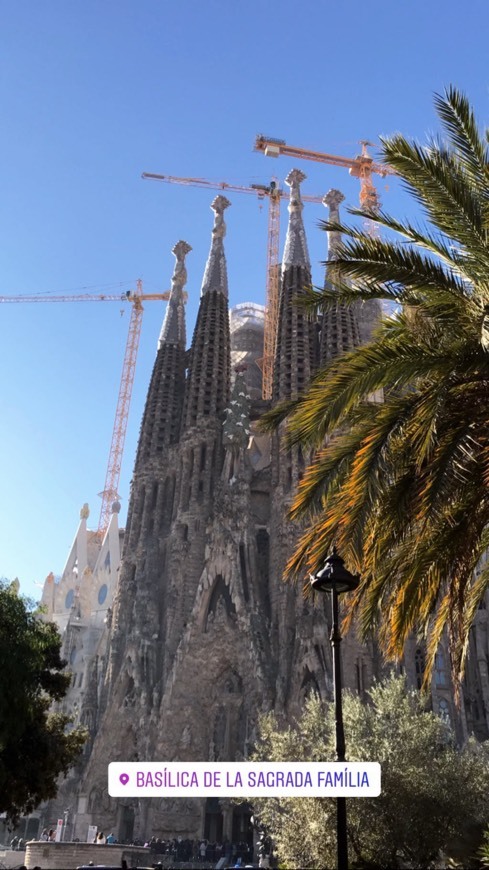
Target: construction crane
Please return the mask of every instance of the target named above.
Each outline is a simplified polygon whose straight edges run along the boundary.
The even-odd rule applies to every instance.
[[[128,291],[119,295],[103,294],[87,294],[47,296],[35,295],[0,296],[0,303],[22,303],[95,302],[127,302],[132,306],[115,417],[104,488],[100,494],[102,501],[98,530],[99,536],[103,537],[109,525],[113,503],[118,500],[118,490],[127,425],[143,316],[143,302],[150,301],[169,300],[169,291],[159,294],[142,294],[142,281],[138,279],[135,291]]]
[[[255,140],[254,149],[263,153],[267,156],[276,158],[282,155],[339,166],[349,169],[351,175],[360,179],[360,204],[363,209],[378,211],[380,207],[380,201],[377,190],[372,180],[372,174],[377,174],[383,177],[397,173],[388,165],[375,162],[367,150],[367,146],[372,145],[368,140],[361,140],[362,149],[361,154],[354,158],[349,158],[288,145],[285,140],[269,137],[259,134]]]
[[[255,184],[248,186],[235,185],[222,181],[212,181],[202,178],[180,177],[144,172],[141,178],[202,188],[212,190],[229,191],[256,195],[260,201],[267,197],[269,202],[267,251],[266,297],[263,358],[258,361],[262,369],[262,394],[264,399],[270,399],[272,395],[273,372],[276,338],[276,325],[278,317],[279,287],[280,202],[282,198],[289,199],[288,193],[280,188],[276,178],[272,179],[269,185]],[[322,203],[323,196],[303,195],[302,199],[307,202]]]

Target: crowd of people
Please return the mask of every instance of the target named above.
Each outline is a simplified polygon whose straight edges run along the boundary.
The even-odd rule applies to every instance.
[[[138,839],[123,845],[129,845],[149,847],[151,854],[160,859],[169,858],[174,862],[210,863],[215,864],[219,862],[221,858],[225,858],[228,865],[239,867],[253,862],[253,847],[244,842],[232,843],[227,840],[220,842],[215,842],[205,839],[185,839],[181,837],[166,840],[154,837],[144,843]],[[106,837],[103,832],[98,832],[92,843],[103,844],[115,844],[119,842],[112,832]],[[55,830],[45,828],[40,835],[41,840],[55,842]],[[25,848],[25,842],[22,838],[14,837],[10,844],[12,850],[20,850]]]
[[[153,855],[170,857],[176,862],[217,863],[223,856],[230,865],[244,865],[252,862],[253,856],[253,849],[244,842],[232,843],[226,840],[222,842],[212,842],[206,839],[199,840],[191,839],[175,838],[168,840],[153,837],[144,845],[149,847]]]

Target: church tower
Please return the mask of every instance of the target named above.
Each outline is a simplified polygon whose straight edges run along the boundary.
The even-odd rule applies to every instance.
[[[97,720],[97,734],[82,782],[85,811],[78,810],[79,828],[95,819],[102,830],[114,829],[118,837],[204,837],[211,840],[243,841],[249,834],[249,810],[212,798],[151,801],[133,798],[111,799],[107,793],[107,760],[227,761],[247,759],[260,714],[273,709],[286,719],[296,715],[311,688],[329,698],[332,674],[327,619],[281,577],[300,530],[288,519],[288,510],[307,461],[298,446],[284,451],[276,435],[269,437],[255,429],[264,404],[252,400],[242,364],[236,366],[233,388],[230,392],[230,338],[224,214],[230,202],[221,195],[213,201],[214,221],[211,246],[203,278],[199,310],[190,350],[185,350],[184,296],[186,242],[175,245],[176,268],[141,427],[119,586],[112,615],[108,669],[93,670],[89,713]],[[289,219],[282,268],[272,403],[297,397],[307,386],[319,363],[319,328],[316,318],[296,303],[311,284],[311,270],[303,222],[300,184],[305,175],[293,169],[286,180],[290,187]],[[350,663],[349,642],[345,641],[344,662]],[[98,698],[94,685],[100,679]]]
[[[166,598],[166,588],[162,579],[165,556],[164,541],[169,532],[172,516],[172,506],[176,481],[174,470],[174,455],[180,432],[185,380],[185,345],[186,339],[184,301],[184,289],[187,279],[185,259],[191,248],[186,241],[179,241],[172,250],[176,259],[169,300],[158,344],[157,352],[143,416],[132,484],[119,585],[114,605],[107,689],[112,691],[125,658],[131,665],[119,682],[119,690],[126,697],[135,691],[135,680],[143,679],[150,663],[161,657],[161,650],[156,649],[155,639],[159,636],[162,599]],[[144,655],[138,653],[144,647]]]
[[[306,311],[296,304],[304,294],[305,288],[312,285],[310,263],[306,237],[302,216],[303,206],[300,193],[300,184],[306,177],[300,170],[295,169],[290,172],[285,181],[290,188],[289,211],[289,220],[282,263],[276,343],[272,397],[273,402],[294,398],[303,392],[315,370],[318,362],[317,331],[316,323]]]
[[[272,661],[275,665],[274,676],[274,707],[280,715],[294,715],[298,711],[303,692],[326,683],[325,674],[330,667],[329,650],[320,643],[315,646],[320,653],[314,652],[313,635],[313,621],[319,619],[322,638],[326,637],[327,627],[321,614],[317,615],[303,598],[301,591],[283,582],[284,568],[300,534],[300,527],[287,517],[297,487],[309,459],[298,445],[285,450],[279,432],[272,435],[272,461],[271,476],[272,492],[270,524],[270,595],[274,603],[271,626]],[[272,403],[297,398],[306,388],[317,368],[319,361],[318,324],[316,318],[298,304],[305,291],[312,284],[310,263],[306,236],[302,216],[303,206],[299,186],[306,176],[299,169],[292,169],[285,181],[290,187],[289,218],[282,264]],[[318,679],[320,672],[325,675]]]
[[[173,249],[176,260],[172,285],[143,416],[132,485],[123,556],[113,607],[95,613],[102,640],[94,645],[94,624],[88,624],[81,642],[77,610],[65,634],[68,643],[76,627],[77,645],[69,657],[78,669],[83,649],[96,654],[84,663],[83,688],[71,689],[84,697],[80,716],[91,734],[81,776],[76,770],[58,795],[56,811],[76,806],[75,836],[85,840],[89,823],[116,834],[119,840],[193,838],[239,843],[250,835],[249,808],[211,798],[112,799],[107,792],[107,764],[111,761],[238,761],[247,758],[255,739],[259,715],[273,709],[283,721],[293,722],[310,691],[332,700],[331,628],[327,595],[314,608],[293,585],[282,582],[284,569],[301,533],[300,525],[289,520],[289,509],[310,456],[296,446],[286,450],[275,432],[271,437],[257,428],[260,416],[271,404],[257,399],[259,380],[247,370],[261,357],[262,315],[246,302],[235,316],[244,335],[234,337],[234,381],[231,390],[230,337],[224,215],[230,201],[219,195],[211,205],[214,215],[211,245],[202,283],[199,311],[190,349],[186,350],[184,298],[188,244],[180,240]],[[290,187],[289,220],[282,263],[272,405],[298,397],[307,387],[318,366],[357,346],[370,322],[363,307],[335,305],[319,321],[298,303],[312,281],[300,190],[304,174],[295,168],[286,179]],[[361,645],[352,630],[342,641],[343,684],[363,698],[382,668],[374,644]],[[82,568],[93,601],[95,592],[87,575],[90,559],[84,508],[75,547],[68,560],[69,575],[55,591],[53,576],[46,586],[49,600],[65,595],[64,626],[72,605],[74,568]],[[470,699],[466,723],[482,732],[481,710],[489,695],[488,665],[476,679],[467,677]],[[470,653],[481,669],[487,657],[489,630],[485,611],[479,611]],[[443,656],[438,655],[435,699],[438,711],[449,710],[449,688]],[[334,283],[339,232],[329,231],[329,267],[326,282]],[[415,649],[405,669],[414,681],[422,675],[423,649]],[[106,543],[98,555],[109,572],[111,555],[118,555],[117,513],[112,519],[112,547],[107,564]],[[325,198],[332,223],[338,223],[342,193],[330,191]]]
[[[321,367],[327,364],[340,355],[360,345],[360,340],[357,316],[357,306],[353,305],[348,307],[338,301],[334,307],[323,313],[321,329],[320,350]],[[330,290],[335,280],[340,280],[340,276],[336,274],[335,266],[331,261],[335,260],[338,247],[341,241],[341,234],[336,230],[328,230],[328,258],[329,264],[325,278],[325,288]],[[323,204],[329,208],[329,221],[336,224],[340,222],[339,207],[345,196],[338,190],[331,189],[323,200]]]
[[[214,215],[211,245],[202,283],[200,303],[189,356],[178,458],[178,483],[175,495],[173,531],[169,549],[169,593],[172,604],[167,613],[167,626],[165,640],[168,663],[172,660],[191,612],[205,554],[206,530],[213,508],[213,494],[222,469],[223,458],[222,429],[230,390],[230,341],[227,268],[224,249],[224,239],[226,232],[224,213],[231,203],[226,197],[218,195],[211,205]]]

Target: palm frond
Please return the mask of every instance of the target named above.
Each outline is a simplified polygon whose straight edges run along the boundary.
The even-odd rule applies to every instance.
[[[489,180],[489,156],[487,147],[480,135],[474,112],[471,108],[468,98],[451,85],[445,91],[444,95],[435,94],[434,101],[437,112],[443,123],[444,128],[449,133],[451,144],[474,185],[479,190],[484,190]]]
[[[429,220],[451,239],[458,240],[459,244],[475,252],[487,263],[487,251],[485,243],[484,223],[480,200],[476,193],[466,182],[465,177],[456,160],[438,144],[433,142],[428,146],[420,146],[416,143],[411,143],[399,134],[389,139],[381,139],[385,156],[390,165],[398,172],[408,190],[422,206]]]
[[[297,445],[317,451],[300,484],[290,513],[293,519],[309,523],[287,565],[286,577],[296,578],[316,572],[335,544],[351,570],[361,573],[361,582],[348,601],[344,625],[356,623],[363,638],[375,631],[385,657],[400,658],[409,635],[426,638],[428,661],[426,687],[442,635],[448,636],[453,677],[459,683],[467,651],[470,628],[489,583],[489,566],[484,553],[489,547],[489,359],[482,337],[489,307],[489,135],[479,134],[475,116],[466,98],[452,87],[434,100],[446,137],[422,146],[399,135],[383,139],[383,160],[399,173],[403,184],[422,207],[427,226],[364,210],[350,210],[357,217],[368,217],[393,234],[393,241],[370,237],[357,227],[329,221],[321,224],[323,229],[344,235],[327,265],[330,278],[324,290],[307,289],[303,304],[325,313],[339,304],[353,307],[371,299],[385,299],[398,304],[395,315],[384,320],[370,342],[334,360],[316,375],[306,392],[288,410],[277,409],[275,420],[285,426],[285,448],[297,449]],[[380,392],[384,397],[382,405],[371,401]]]
[[[334,265],[338,270],[343,282],[346,276],[362,285],[386,285],[394,289],[397,297],[404,302],[410,302],[408,293],[437,289],[467,298],[466,285],[453,271],[444,266],[441,261],[437,261],[412,247],[408,247],[400,243],[364,236],[345,240],[335,248],[335,260],[326,261],[326,265]]]

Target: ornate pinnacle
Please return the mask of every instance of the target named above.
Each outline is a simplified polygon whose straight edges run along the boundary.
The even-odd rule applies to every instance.
[[[345,198],[341,191],[332,188],[324,197],[322,201],[324,206],[329,208],[330,213],[329,216],[330,221],[338,223],[340,219],[339,216],[339,207]],[[341,242],[341,233],[335,230],[330,230],[328,233],[328,255],[329,259],[334,258],[338,246]]]
[[[330,189],[324,197],[322,201],[325,206],[329,208],[332,213],[339,211],[339,205],[343,202],[345,198],[341,191],[334,189]]]
[[[187,281],[187,273],[185,265],[185,257],[193,248],[185,241],[181,240],[173,247],[172,252],[176,258],[171,284],[171,292],[159,340],[158,349],[163,342],[177,342],[185,346],[186,339],[183,288]]]
[[[231,203],[224,195],[218,195],[211,204],[211,208],[215,213],[215,217],[214,226],[212,232],[213,239],[223,239],[226,233],[226,226],[223,215],[226,208],[230,207]]]
[[[223,215],[226,208],[230,207],[231,203],[224,195],[218,195],[212,202],[211,207],[215,214],[214,225],[212,231],[212,238],[211,247],[204,274],[201,295],[205,295],[208,291],[218,291],[228,296],[227,276],[227,272],[224,251],[223,239],[226,233],[226,226]]]
[[[304,227],[302,219],[303,204],[301,199],[300,190],[300,184],[307,176],[299,169],[293,169],[288,175],[284,182],[290,187],[290,196],[288,208],[290,215],[282,263],[283,269],[291,265],[300,265],[310,269],[310,264]]]
[[[193,248],[185,241],[181,240],[176,243],[172,250],[172,252],[176,258],[176,262],[172,279],[172,294],[178,291],[182,291],[187,281],[187,272],[185,266],[185,260],[186,256]]]
[[[285,182],[290,188],[290,197],[288,209],[291,214],[293,210],[300,209],[302,212],[303,206],[300,193],[300,184],[307,176],[300,169],[294,168],[288,175],[285,180]]]

